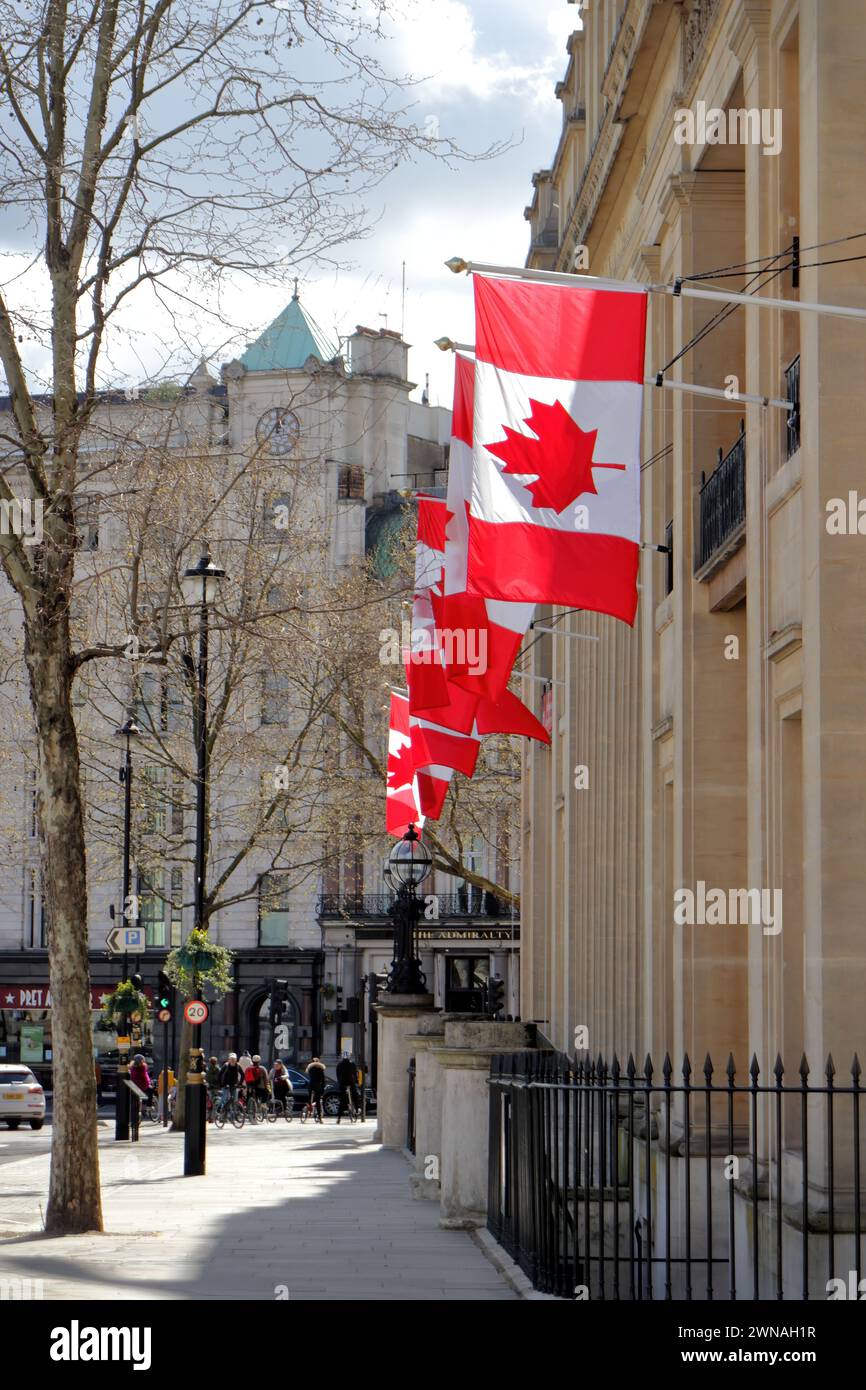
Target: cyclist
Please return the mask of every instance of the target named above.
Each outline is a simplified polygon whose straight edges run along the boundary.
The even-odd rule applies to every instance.
[[[309,1103],[314,1117],[317,1123],[323,1124],[323,1098],[326,1081],[326,1074],[324,1065],[318,1057],[314,1057],[304,1070],[309,1079],[310,1089]]]
[[[218,1084],[221,1089],[221,1097],[224,1104],[238,1099],[238,1092],[243,1080],[243,1073],[240,1067],[236,1053],[230,1052],[225,1064],[219,1073]]]
[[[346,1053],[336,1067],[336,1075],[340,1090],[340,1105],[337,1123],[339,1124],[342,1117],[350,1108],[356,1112],[360,1109],[360,1102],[357,1083],[357,1068],[350,1055]]]
[[[270,1074],[271,1085],[275,1099],[281,1102],[286,1114],[290,1114],[293,1101],[293,1088],[287,1068],[281,1060],[277,1059]]]
[[[260,1103],[267,1105],[270,1095],[270,1082],[267,1071],[262,1064],[261,1056],[257,1053],[252,1059],[252,1068],[245,1078],[252,1093]]]

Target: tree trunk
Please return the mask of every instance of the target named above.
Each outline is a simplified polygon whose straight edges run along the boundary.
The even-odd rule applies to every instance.
[[[77,735],[72,713],[67,613],[59,603],[49,617],[42,606],[38,622],[28,624],[25,649],[39,750],[39,812],[42,835],[44,890],[48,906],[50,983],[52,1003],[53,1090],[52,1155],[46,1230],[56,1234],[102,1230],[97,1134],[96,1092],[92,1045],[87,919],[86,861]]]

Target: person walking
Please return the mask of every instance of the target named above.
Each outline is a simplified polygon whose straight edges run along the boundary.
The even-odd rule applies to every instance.
[[[94,1059],[94,1071],[96,1086],[98,1107],[102,1106],[102,1071],[101,1066],[98,1060]]]
[[[316,1122],[322,1124],[324,1119],[323,1106],[323,1098],[326,1081],[326,1074],[324,1065],[318,1057],[314,1057],[305,1069],[310,1085],[310,1106]]]
[[[176,1081],[172,1068],[169,1066],[160,1070],[157,1082],[158,1108],[159,1118],[163,1119],[166,1102],[166,1094],[170,1093]]]
[[[349,1109],[355,1112],[360,1110],[360,1101],[357,1082],[358,1070],[349,1053],[346,1053],[336,1067],[336,1074],[340,1092],[340,1103],[337,1124]]]

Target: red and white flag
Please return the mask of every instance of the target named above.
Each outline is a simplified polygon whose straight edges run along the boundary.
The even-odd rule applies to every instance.
[[[408,698],[392,691],[390,705],[386,793],[386,827],[389,833],[402,836],[411,822],[420,827],[423,823],[424,817],[421,807],[421,797],[414,765],[411,758],[410,714]]]
[[[534,603],[511,603],[466,594],[469,528],[469,507],[472,483],[472,457],[475,362],[459,354],[455,358],[454,399],[447,493],[448,512],[444,564],[444,597],[433,596],[432,607],[441,632],[464,632],[463,653],[455,649],[455,658],[449,664],[449,680],[478,695],[496,701],[505,693],[515,658],[534,613]]]
[[[443,655],[437,623],[437,605],[441,597],[445,544],[446,504],[444,499],[419,495],[417,499],[417,530],[414,597],[413,601],[409,659],[418,675],[410,690],[410,707],[414,713],[417,706],[428,708],[444,705],[448,699]]]
[[[448,679],[448,704],[428,709],[420,708],[413,710],[413,716],[429,721],[443,728],[461,733],[480,736],[493,734],[520,735],[536,739],[546,744],[550,742],[550,736],[544,726],[512,691],[506,690],[497,702],[471,693]],[[411,709],[411,693],[415,677],[414,669],[407,663],[407,679],[409,684]]]
[[[640,529],[640,449],[647,292],[493,279],[475,275],[476,340],[473,473],[468,523],[467,593],[500,600],[565,604],[606,613],[632,624],[636,612]]]

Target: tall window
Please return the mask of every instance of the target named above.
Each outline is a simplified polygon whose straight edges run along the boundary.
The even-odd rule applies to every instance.
[[[156,733],[173,733],[183,728],[184,718],[183,700],[176,685],[170,680],[166,671],[142,671],[139,682],[139,695],[137,703],[137,716],[144,726]]]
[[[182,914],[183,892],[183,873],[181,868],[173,868],[171,872],[171,939],[170,943],[172,948],[179,946],[182,942]]]
[[[139,904],[139,925],[146,930],[146,947],[166,947],[166,928],[167,906],[163,891],[163,881],[164,875],[161,869],[148,870],[139,868],[137,877]]]
[[[275,672],[265,672],[263,681],[262,724],[284,724],[288,722],[288,693],[290,689],[290,677],[286,674]]]
[[[27,940],[30,948],[39,949],[48,949],[48,926],[44,899],[38,869],[30,868],[28,878],[27,931]]]
[[[259,885],[259,946],[284,946],[288,944],[290,924],[290,892],[286,874],[277,872],[262,875]]]
[[[143,833],[149,834],[166,834],[166,776],[167,770],[164,765],[148,764],[141,769],[142,795],[144,815]]]

